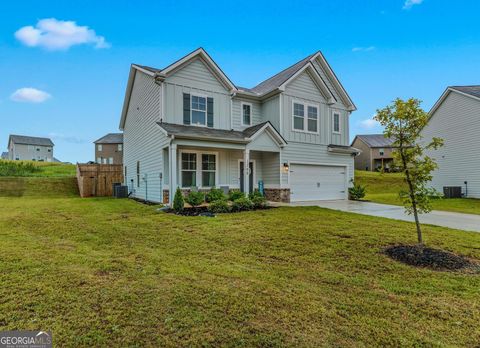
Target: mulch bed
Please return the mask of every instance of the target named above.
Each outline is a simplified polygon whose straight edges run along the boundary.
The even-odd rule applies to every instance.
[[[480,272],[480,264],[478,261],[469,259],[465,257],[447,251],[416,245],[396,245],[388,247],[384,250],[384,253],[394,260],[416,267],[422,267],[442,271],[467,271]]]

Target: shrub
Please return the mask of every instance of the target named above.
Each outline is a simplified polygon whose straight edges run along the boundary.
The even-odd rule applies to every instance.
[[[268,203],[265,197],[261,195],[257,195],[255,196],[254,196],[250,199],[255,209],[262,209],[268,206]]]
[[[192,207],[196,207],[200,205],[204,202],[205,198],[205,196],[203,192],[197,191],[191,191],[186,198],[186,202],[190,204]]]
[[[259,190],[254,190],[253,192],[249,193],[248,197],[249,197],[250,200],[252,200],[257,197],[263,197],[263,196],[260,192]]]
[[[245,197],[242,197],[235,200],[232,205],[232,211],[245,211],[250,210],[253,208],[253,204],[251,200],[249,198]]]
[[[222,200],[218,200],[212,201],[209,205],[208,210],[212,213],[226,213],[230,212],[230,208],[227,201],[224,199],[220,199]]]
[[[174,198],[173,207],[174,211],[178,213],[184,210],[184,200],[182,192],[179,187],[176,190]]]
[[[215,188],[213,188],[206,194],[205,199],[207,203],[212,202],[220,200],[224,200],[226,199],[225,195],[221,189]]]
[[[35,173],[41,172],[41,168],[32,162],[28,161],[18,161],[0,160],[0,176],[29,176]]]
[[[349,188],[348,190],[350,195],[350,199],[353,200],[359,200],[365,197],[366,191],[366,187],[359,184],[354,183],[354,186]]]
[[[238,190],[232,190],[229,195],[229,199],[230,201],[234,201],[241,198],[245,198],[245,194],[242,192]]]

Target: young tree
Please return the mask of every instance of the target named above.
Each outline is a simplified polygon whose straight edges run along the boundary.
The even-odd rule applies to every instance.
[[[423,245],[423,239],[418,214],[427,213],[431,211],[430,197],[436,193],[434,189],[426,187],[432,178],[432,171],[436,169],[437,165],[432,158],[424,154],[425,150],[436,149],[443,145],[443,140],[435,137],[428,143],[422,142],[420,133],[428,121],[428,114],[420,107],[421,101],[417,99],[412,98],[405,101],[397,98],[392,104],[380,110],[377,110],[376,120],[385,128],[384,133],[385,137],[393,138],[394,142],[393,145],[396,149],[393,154],[394,164],[404,175],[405,182],[407,183],[408,190],[401,190],[400,193],[406,212],[414,215],[417,230],[418,244]]]

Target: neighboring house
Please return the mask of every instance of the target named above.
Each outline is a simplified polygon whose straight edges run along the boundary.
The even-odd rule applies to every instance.
[[[51,162],[53,161],[53,151],[54,143],[48,138],[35,137],[19,135],[10,135],[8,143],[8,158],[11,160],[27,160]]]
[[[96,163],[103,164],[123,164],[123,133],[110,133],[100,138],[94,142],[95,146],[95,155]]]
[[[163,69],[137,65],[131,66],[119,128],[124,132],[124,166],[126,182],[135,197],[153,201],[172,202],[174,193],[177,187],[187,190],[193,187],[204,189],[223,186],[248,192],[263,186],[267,199],[284,202],[309,200],[346,199],[354,173],[354,156],[358,151],[349,146],[349,116],[356,108],[322,54],[318,51],[251,89],[236,86],[203,49],[200,48]]]
[[[433,173],[432,187],[443,193],[443,187],[450,186],[460,187],[464,196],[480,198],[480,155],[476,150],[480,145],[480,86],[449,86],[429,112],[430,120],[421,133],[424,142],[428,141],[434,137],[443,138],[444,146],[434,151],[427,151],[428,155],[436,159],[439,168]]]
[[[393,139],[384,137],[384,134],[371,134],[367,135],[357,135],[352,142],[351,146],[361,151],[361,153],[355,157],[355,169],[359,170],[374,171],[382,170],[382,168],[387,171],[391,170],[393,162],[392,151],[393,153]]]
[[[1,159],[5,159],[5,160],[9,159],[8,152],[2,152],[1,155],[0,159],[1,157]]]

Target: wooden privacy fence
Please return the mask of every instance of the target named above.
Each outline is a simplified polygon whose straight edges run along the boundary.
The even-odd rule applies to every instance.
[[[123,183],[123,166],[120,164],[81,164],[77,163],[77,179],[79,191],[81,197],[104,196],[113,196],[113,183]]]

